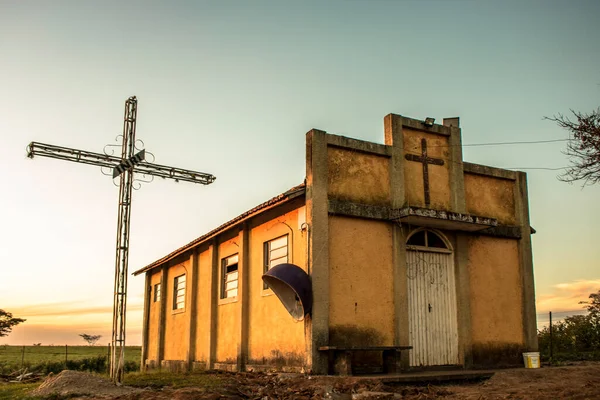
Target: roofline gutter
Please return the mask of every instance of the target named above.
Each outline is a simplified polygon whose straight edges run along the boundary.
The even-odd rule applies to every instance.
[[[211,231],[170,254],[132,273],[133,276],[137,276],[143,273],[151,270],[171,260],[200,245],[226,231],[235,227],[256,216],[281,205],[297,198],[305,194],[305,185],[301,187],[283,197],[272,204],[265,205],[264,208],[260,208],[247,215],[242,214],[226,223],[222,226]]]

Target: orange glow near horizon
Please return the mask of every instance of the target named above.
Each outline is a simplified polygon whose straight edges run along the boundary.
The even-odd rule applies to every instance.
[[[75,307],[68,301],[59,303],[35,304],[30,306],[14,307],[7,309],[13,316],[26,319],[26,322],[15,327],[7,337],[0,338],[0,345],[31,345],[38,342],[44,345],[84,345],[85,343],[78,335],[82,333],[103,335],[100,344],[109,343],[111,338],[112,316],[112,306],[106,305],[89,305],[81,302],[79,307]],[[557,312],[580,311],[585,307],[579,302],[588,300],[589,294],[600,290],[600,280],[579,280],[554,285],[551,293],[541,293],[537,295],[536,307],[538,315],[550,311]],[[143,299],[134,296],[128,303],[127,327],[127,345],[141,345]]]
[[[579,303],[582,301],[587,301],[590,294],[600,290],[600,280],[578,280],[576,281],[557,284],[552,287],[554,289],[551,294],[543,293],[537,295],[536,303],[537,313],[552,311],[557,312],[580,310],[584,310],[584,305]]]
[[[0,339],[0,345],[6,344],[11,345],[31,345],[38,342],[44,345],[82,345],[86,344],[79,335],[83,333],[103,335],[99,343],[107,343],[111,342],[112,320],[112,306],[104,305],[99,306],[82,304],[78,307],[74,307],[72,303],[50,303],[48,304],[37,304],[29,306],[6,308],[15,317],[26,319],[26,322],[14,327],[9,335]],[[128,304],[127,325],[127,345],[141,345],[141,333],[143,302],[134,297]]]

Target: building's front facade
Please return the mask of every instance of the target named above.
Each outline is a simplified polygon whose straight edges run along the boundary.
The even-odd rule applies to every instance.
[[[370,143],[313,130],[307,134],[305,183],[259,206],[135,273],[146,275],[142,362],[144,367],[298,370],[327,373],[327,356],[317,349],[326,345],[350,346],[405,345],[414,346],[402,362],[410,367],[494,365],[516,363],[523,351],[537,350],[532,260],[526,174],[463,162],[459,119],[447,119],[442,126],[391,114],[385,118],[385,144]],[[295,264],[306,272],[312,283],[312,307],[302,320],[293,319],[261,278],[268,269],[281,263]]]

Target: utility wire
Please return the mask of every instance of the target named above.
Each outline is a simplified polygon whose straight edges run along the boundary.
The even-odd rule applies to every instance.
[[[502,145],[506,145],[529,144],[538,144],[543,143],[562,142],[571,140],[569,139],[553,139],[551,140],[528,141],[503,142],[489,143],[464,144],[461,146],[465,147],[468,146],[472,147],[477,146],[485,146]]]
[[[558,167],[554,168],[548,167],[509,167],[511,168],[506,167],[503,169],[520,170],[545,170],[554,171],[561,170],[569,168],[570,167]]]
[[[441,148],[446,148],[460,146],[465,147],[488,146],[506,145],[539,144],[551,143],[568,141],[571,139],[551,139],[549,140],[525,141],[499,142],[480,143],[468,144],[446,145],[427,145],[428,148],[436,147]],[[566,169],[569,167],[500,167],[496,167],[498,168],[510,170],[540,170],[557,171]],[[447,158],[439,157],[447,162],[461,164],[461,162],[453,161]],[[413,155],[421,156],[420,152],[406,151],[406,153],[415,154]],[[418,146],[414,146],[413,149],[418,151]]]
[[[571,139],[553,139],[549,140],[527,141],[498,142],[480,143],[467,144],[445,145],[428,145],[428,149],[430,147],[461,147],[459,146],[466,147],[486,146],[509,145],[532,144],[539,144],[559,142],[569,141]],[[417,147],[414,148],[417,149]]]
[[[553,171],[564,170],[570,167],[519,167],[521,168],[513,167],[492,167],[495,168],[510,170],[546,170]],[[451,160],[447,158],[441,157],[434,157],[428,154],[428,157],[437,158],[443,160],[448,163],[462,164],[466,163],[470,163],[472,162],[464,161],[460,162]],[[406,151],[407,154],[412,154],[418,156],[422,155],[420,152]],[[478,164],[477,162],[473,164]],[[430,147],[428,144],[428,148]],[[435,146],[430,146],[433,147]]]

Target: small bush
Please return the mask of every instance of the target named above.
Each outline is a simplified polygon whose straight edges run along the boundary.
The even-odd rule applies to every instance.
[[[128,373],[129,372],[138,372],[140,369],[140,365],[138,362],[130,361],[126,361],[124,365],[124,372]]]

